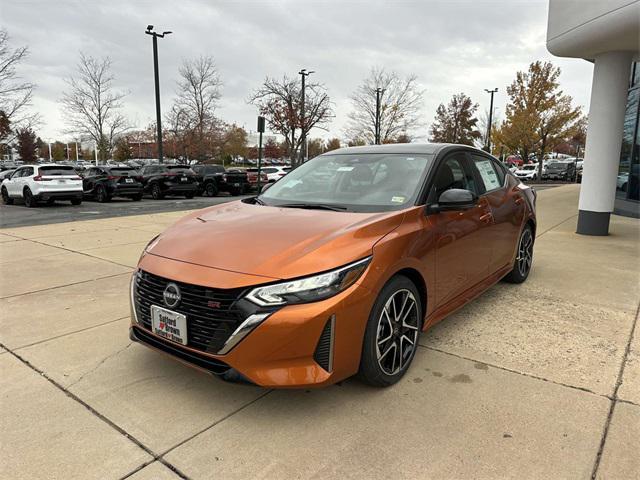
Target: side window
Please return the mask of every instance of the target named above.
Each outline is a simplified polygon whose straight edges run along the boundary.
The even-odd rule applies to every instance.
[[[495,161],[492,161],[494,167],[497,173],[501,186],[504,185],[505,177],[508,171],[503,165],[498,162],[494,160]]]
[[[434,181],[431,193],[430,201],[436,201],[444,191],[451,189],[462,189],[469,190],[477,194],[478,193],[473,175],[464,168],[466,157],[465,153],[455,153],[444,160],[438,168]]]
[[[504,182],[504,172],[500,171],[501,175],[498,174],[498,167],[494,165],[492,160],[483,156],[472,154],[473,165],[474,165],[484,185],[484,191],[491,191],[502,187]]]
[[[22,177],[28,177],[32,175],[33,175],[34,170],[33,167],[27,167],[23,169]]]
[[[22,176],[24,169],[21,168],[14,171],[10,178],[12,179],[16,179]]]

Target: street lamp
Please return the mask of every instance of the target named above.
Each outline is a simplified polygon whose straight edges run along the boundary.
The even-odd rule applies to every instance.
[[[380,145],[381,139],[381,105],[382,96],[386,90],[378,87],[376,90],[376,102],[375,119],[375,123],[374,142],[376,145]]]
[[[496,88],[491,90],[485,89],[485,92],[490,93],[491,97],[490,104],[489,118],[487,132],[487,143],[486,148],[488,153],[491,153],[491,132],[492,126],[493,106],[494,94],[499,90]]]
[[[301,126],[302,132],[301,145],[302,149],[301,154],[301,163],[304,163],[305,159],[307,156],[307,146],[306,133],[305,126],[306,128],[305,107],[305,78],[316,71],[307,71],[306,69],[302,69],[299,73],[302,79],[301,100]]]
[[[161,34],[153,31],[154,25],[148,25],[145,34],[151,35],[153,39],[154,75],[155,83],[155,96],[156,106],[157,128],[157,142],[159,163],[163,163],[163,151],[162,136],[161,113],[160,101],[159,80],[158,62],[157,41],[157,37],[164,38],[164,36],[173,33],[170,31],[163,31]]]

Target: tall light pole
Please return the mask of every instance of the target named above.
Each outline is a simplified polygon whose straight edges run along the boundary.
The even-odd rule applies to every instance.
[[[487,140],[486,151],[491,154],[491,131],[492,127],[493,107],[494,95],[498,90],[498,88],[490,90],[485,88],[485,92],[490,93],[491,97],[490,101],[490,105],[489,118],[487,132]]]
[[[157,145],[159,162],[163,164],[163,147],[162,136],[161,113],[160,99],[159,80],[158,60],[157,41],[157,37],[164,38],[164,36],[173,33],[170,31],[165,31],[160,34],[153,31],[153,25],[148,25],[145,33],[153,37],[153,46],[154,68],[155,92],[156,111],[157,123]]]
[[[374,144],[378,145],[380,144],[381,140],[381,106],[382,95],[384,94],[385,90],[381,88],[376,88],[376,101],[375,120]]]
[[[307,155],[307,149],[306,128],[305,105],[305,78],[316,71],[307,71],[306,69],[302,69],[299,73],[301,76],[302,81],[301,96],[301,131],[302,129],[301,138],[301,162],[299,163],[304,163]]]

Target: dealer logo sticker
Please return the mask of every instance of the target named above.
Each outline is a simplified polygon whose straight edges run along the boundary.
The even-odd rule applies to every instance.
[[[172,308],[177,306],[181,300],[181,295],[179,287],[174,283],[169,283],[166,287],[163,293],[163,299],[166,306]]]

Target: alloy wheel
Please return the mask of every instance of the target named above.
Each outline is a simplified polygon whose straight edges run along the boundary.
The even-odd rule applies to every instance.
[[[29,188],[26,188],[24,192],[24,201],[25,205],[29,208],[34,207],[36,203],[31,191]]]
[[[526,276],[531,268],[533,252],[533,237],[530,229],[526,227],[521,236],[518,248],[518,255],[517,260],[518,270],[521,276]]]
[[[419,325],[418,310],[416,300],[412,292],[406,289],[399,289],[387,300],[378,320],[376,343],[376,353],[379,366],[387,375],[395,375],[403,370],[411,359],[416,346],[419,332]]]

